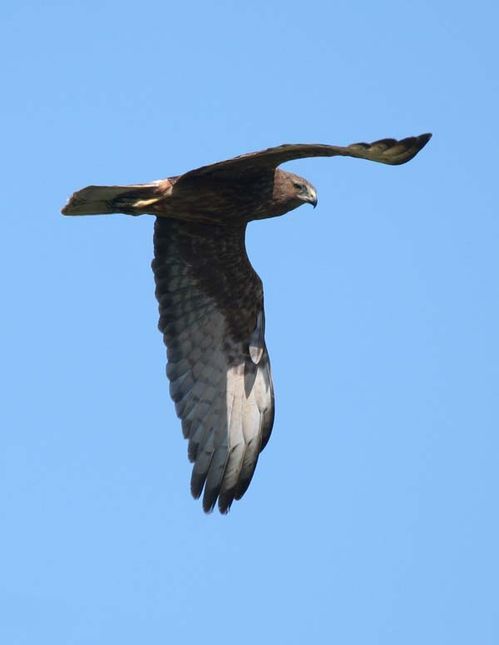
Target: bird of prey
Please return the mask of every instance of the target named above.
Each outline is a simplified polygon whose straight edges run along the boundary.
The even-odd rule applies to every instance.
[[[274,397],[269,358],[264,338],[265,326],[262,283],[247,257],[245,246],[245,229],[249,221],[279,216],[306,203],[317,206],[316,189],[306,179],[278,168],[281,163],[308,157],[348,156],[393,165],[404,164],[414,157],[430,139],[430,133],[400,140],[383,139],[370,144],[359,143],[344,147],[320,144],[287,144],[243,155],[150,183],[125,186],[90,186],[74,193],[61,212],[66,215],[121,213],[132,215],[150,214],[155,216],[153,269],[159,306],[159,327],[167,347],[167,373],[170,383],[170,393],[188,445],[188,456],[193,465],[190,490],[196,499],[203,493],[203,511],[211,512],[218,501],[219,510],[224,513],[244,495],[251,481],[259,456],[269,439],[274,421]]]

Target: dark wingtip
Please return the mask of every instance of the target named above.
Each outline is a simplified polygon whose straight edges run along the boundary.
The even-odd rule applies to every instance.
[[[216,497],[212,498],[211,496],[207,495],[205,490],[205,493],[203,497],[203,503],[202,501],[203,510],[206,514],[210,514],[213,512],[216,502],[217,498]]]
[[[193,472],[191,476],[191,493],[194,499],[198,499],[201,496],[206,479],[206,475],[200,475]]]
[[[433,136],[432,133],[425,133],[420,135],[417,137],[422,143],[421,148],[425,146]]]
[[[404,163],[413,158],[425,147],[432,137],[432,133],[424,133],[420,135],[413,138],[416,144],[413,149],[408,158],[404,161],[401,162]]]
[[[420,135],[408,137],[399,141],[394,140],[393,145],[388,147],[386,151],[386,158],[379,160],[392,165],[402,165],[413,159],[426,145],[432,137],[432,133],[424,133]]]
[[[232,504],[234,500],[234,487],[233,489],[220,493],[218,500],[218,508],[221,514],[227,515],[229,512]]]
[[[70,213],[70,206],[71,200],[68,200],[68,201],[60,211],[62,215],[69,215]]]

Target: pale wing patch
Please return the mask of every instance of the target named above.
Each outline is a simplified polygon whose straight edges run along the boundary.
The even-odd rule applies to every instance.
[[[259,454],[266,442],[272,426],[274,403],[273,390],[267,356],[258,367],[247,361],[230,369],[227,375],[227,406],[229,437],[229,456],[220,496],[221,502],[231,504],[233,499],[240,499],[248,487],[257,463]],[[251,386],[247,387],[250,380]]]
[[[195,497],[200,496],[204,486],[203,506],[206,511],[211,511],[218,498],[220,510],[226,513],[234,499],[240,498],[247,489],[255,469],[259,454],[270,434],[273,421],[273,392],[267,356],[257,368],[247,357],[242,363],[227,368],[224,386],[218,381],[218,391],[205,386],[201,389],[194,386],[189,397],[195,404],[183,418],[184,433],[189,439],[189,456],[195,462],[190,487]],[[221,407],[221,393],[225,389],[225,405]],[[230,353],[237,353],[237,347],[231,347]]]
[[[249,340],[249,354],[253,363],[258,364],[262,357],[265,347],[264,336],[265,326],[263,309],[258,314],[255,328]]]

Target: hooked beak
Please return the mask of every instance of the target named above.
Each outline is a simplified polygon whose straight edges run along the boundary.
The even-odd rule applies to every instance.
[[[308,201],[311,205],[312,203],[314,210],[317,205],[318,201],[316,190],[310,187],[307,201]]]

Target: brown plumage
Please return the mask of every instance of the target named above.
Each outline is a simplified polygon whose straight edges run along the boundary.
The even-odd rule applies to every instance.
[[[248,260],[244,240],[246,224],[252,220],[279,216],[305,203],[317,205],[316,191],[307,180],[276,167],[285,161],[314,156],[350,156],[393,165],[403,164],[413,158],[432,136],[425,134],[400,140],[386,139],[369,144],[360,143],[345,147],[311,144],[284,145],[205,166],[178,176],[146,184],[127,186],[90,186],[75,193],[61,212],[67,215],[79,215],[120,212],[132,215],[155,214],[153,269],[160,315],[159,324],[167,349],[170,390],[188,445],[188,457],[194,463],[191,481],[192,494],[197,498],[203,493],[203,509],[209,513],[218,501],[220,512],[227,513],[234,499],[240,499],[249,486],[260,453],[269,439],[274,419],[274,398],[269,359],[264,338],[263,285]]]

